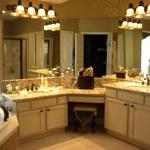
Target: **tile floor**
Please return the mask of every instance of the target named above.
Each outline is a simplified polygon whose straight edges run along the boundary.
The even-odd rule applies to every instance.
[[[67,132],[61,132],[63,133],[58,133],[53,135],[44,137],[44,138],[33,140],[32,141],[21,144],[17,147],[17,150],[141,150],[141,149],[129,144],[115,138],[106,134],[107,133],[93,133],[95,134],[90,133],[82,134],[83,133]]]

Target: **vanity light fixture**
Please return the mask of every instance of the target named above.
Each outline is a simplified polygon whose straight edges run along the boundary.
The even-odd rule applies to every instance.
[[[48,10],[44,8],[43,9],[43,4],[40,3],[39,6],[39,8],[34,7],[32,1],[30,1],[28,7],[23,6],[22,1],[20,0],[18,0],[18,4],[7,5],[7,7],[6,7],[8,11],[7,13],[8,13],[13,16],[28,17],[32,18],[33,19],[44,19],[42,20],[55,19],[56,17],[56,12],[52,9],[52,5],[51,7],[50,5]]]
[[[138,5],[135,9],[133,3],[129,3],[129,7],[128,8],[126,11],[126,15],[124,16],[128,17],[141,18],[143,18],[145,16],[150,16],[150,4],[146,6],[144,6],[144,2],[141,0],[139,2],[139,7]]]

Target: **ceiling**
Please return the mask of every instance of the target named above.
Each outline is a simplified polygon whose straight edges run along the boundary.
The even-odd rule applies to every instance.
[[[53,7],[56,11],[58,19],[84,19],[111,18],[122,18],[125,14],[126,9],[128,6],[129,2],[131,2],[131,0],[32,0],[34,6],[38,7],[41,2],[44,6],[44,8],[48,8],[48,7],[51,3]],[[1,1],[0,6],[0,10],[5,9],[7,4],[12,4],[17,3],[17,0],[0,0]],[[23,4],[27,6],[28,6],[29,0],[22,0]],[[134,5],[137,6],[139,1],[140,0],[134,0]],[[143,1],[146,3],[146,2],[149,3],[147,1]]]

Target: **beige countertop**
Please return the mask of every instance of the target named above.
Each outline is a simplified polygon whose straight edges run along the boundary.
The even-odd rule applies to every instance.
[[[101,88],[87,89],[79,89],[63,88],[57,87],[59,88],[50,88],[45,90],[33,91],[23,93],[23,92],[19,94],[20,93],[10,94],[4,94],[11,99],[16,102],[20,101],[24,101],[28,100],[50,97],[56,96],[71,95],[76,95],[89,96],[87,95],[94,96],[104,96],[105,94],[105,88]]]
[[[141,93],[146,94],[150,94],[150,86],[142,85],[140,83],[130,82],[118,82],[114,83],[111,83],[103,85],[108,88],[110,88],[122,90],[126,90],[127,91]]]
[[[6,141],[10,138],[8,137],[10,137],[16,132],[18,127],[18,123],[16,115],[12,115],[14,116],[10,116],[8,120],[5,124],[5,125],[0,131],[0,145],[1,145]]]

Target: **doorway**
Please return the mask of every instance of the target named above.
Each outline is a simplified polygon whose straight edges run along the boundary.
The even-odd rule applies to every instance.
[[[104,75],[106,75],[107,57],[108,41],[108,34],[84,34],[84,68],[86,68],[92,66],[93,68],[95,77],[100,77]]]

